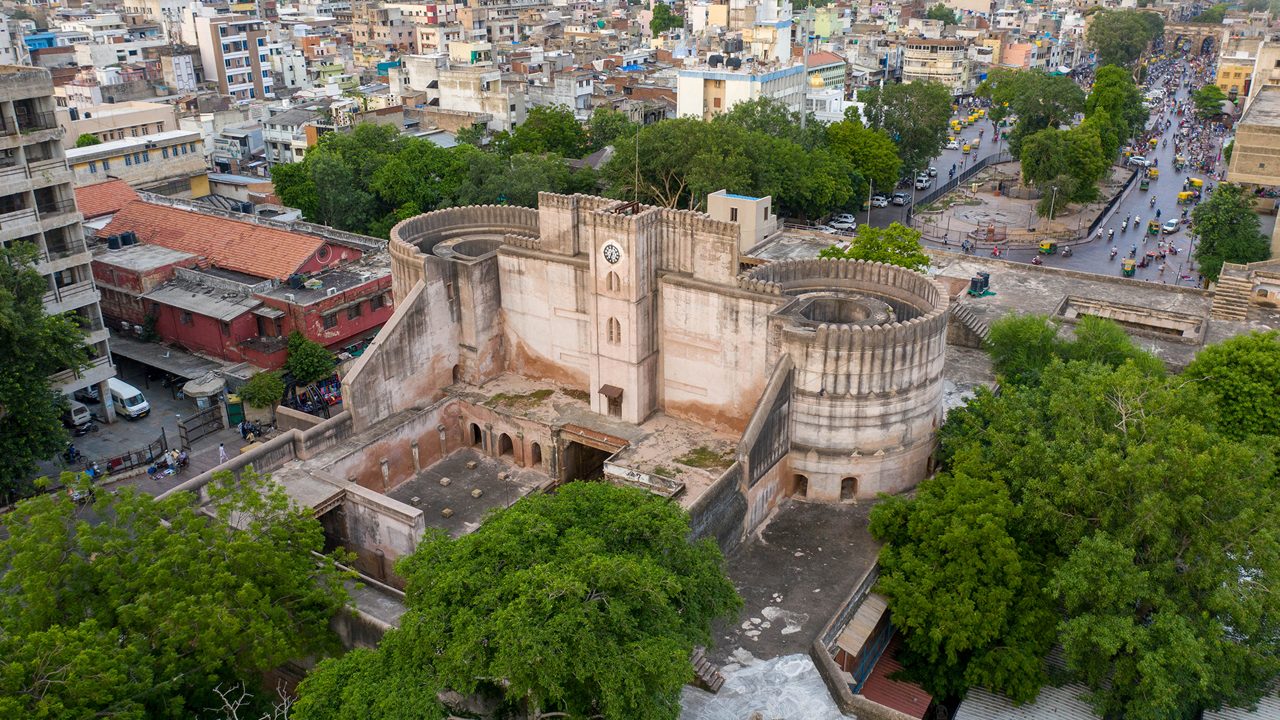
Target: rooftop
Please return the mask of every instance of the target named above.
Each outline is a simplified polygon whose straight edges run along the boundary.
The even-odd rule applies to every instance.
[[[222,321],[229,321],[250,311],[261,304],[261,301],[216,287],[185,280],[175,280],[160,286],[141,296],[147,300],[151,301]]]
[[[110,157],[146,148],[152,145],[167,146],[182,142],[201,140],[200,133],[195,131],[181,130],[173,130],[153,134],[106,142],[81,148],[67,149],[66,154],[69,163],[83,162],[102,157]]]
[[[135,232],[142,243],[160,245],[207,258],[213,265],[261,278],[283,279],[299,270],[325,243],[323,239],[308,234],[291,232],[248,221],[240,221],[137,199],[125,205],[105,228],[98,233],[99,237],[131,230]]]
[[[1263,86],[1259,91],[1240,119],[1239,125],[1280,126],[1280,86]]]
[[[113,179],[107,181],[75,188],[75,196],[78,208],[86,220],[108,215],[116,212],[129,202],[138,199],[138,194],[126,181],[118,179]]]
[[[331,296],[389,276],[391,272],[389,255],[385,253],[377,253],[363,257],[354,263],[308,276],[308,280],[320,281],[320,287],[314,288],[303,287],[295,288],[287,284],[280,285],[262,295],[302,306],[309,305],[323,300]]]
[[[158,245],[137,244],[116,250],[99,250],[94,257],[94,262],[139,272],[144,272],[187,260],[197,259],[195,255]]]
[[[387,493],[390,498],[422,510],[426,526],[442,529],[454,538],[473,532],[490,511],[507,507],[548,481],[547,476],[535,470],[519,468],[469,448],[456,451]],[[441,513],[447,508],[453,511],[448,518]],[[448,478],[448,484],[442,484],[442,478]],[[474,494],[477,490],[481,493],[477,498]]]

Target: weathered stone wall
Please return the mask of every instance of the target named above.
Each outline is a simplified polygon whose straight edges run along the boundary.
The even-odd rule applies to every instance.
[[[389,247],[393,262],[393,293],[398,305],[416,282],[424,277],[422,262],[440,242],[464,236],[490,237],[498,239],[509,233],[538,237],[538,211],[526,207],[483,205],[443,209],[420,215],[402,221],[391,229]]]
[[[439,258],[427,257],[421,266],[424,276],[397,305],[396,311],[343,380],[343,396],[349,403],[356,432],[360,432],[394,413],[433,402],[441,397],[441,390],[454,382],[454,370],[459,361],[457,306],[452,264]]]
[[[710,284],[679,275],[669,274],[663,277],[660,299],[661,366],[660,399],[666,413],[733,432],[743,432],[768,379],[772,361],[768,317],[791,299],[780,295],[754,292]]]
[[[345,525],[344,546],[356,555],[353,566],[362,573],[394,587],[403,588],[403,580],[394,574],[393,567],[396,560],[413,552],[425,532],[425,520],[421,511],[381,494],[356,485],[348,485],[341,506],[341,517]]]
[[[594,345],[588,293],[588,263],[585,258],[568,258],[541,250],[504,246],[498,256],[500,289],[507,369],[523,376],[545,380],[588,392],[596,389],[590,387],[590,361]]]
[[[713,538],[723,552],[727,553],[739,544],[744,535],[744,524],[747,508],[747,502],[742,491],[742,466],[735,463],[689,508],[691,531],[691,538],[696,541],[705,538]]]

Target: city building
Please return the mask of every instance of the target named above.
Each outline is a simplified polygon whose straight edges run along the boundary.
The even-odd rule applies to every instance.
[[[273,78],[266,48],[270,38],[267,24],[261,20],[241,15],[217,15],[213,16],[195,16],[194,21],[205,79],[216,82],[220,93],[241,101],[274,97]]]
[[[200,133],[185,130],[173,130],[128,138],[67,150],[67,160],[74,171],[76,184],[87,185],[114,178],[122,179],[136,188],[182,197],[201,197],[208,194],[207,169]]]
[[[924,81],[933,81],[941,83],[954,94],[962,94],[972,91],[972,85],[966,53],[966,43],[960,40],[950,39],[909,39],[904,42],[905,48],[902,75],[903,82]]]
[[[38,269],[47,279],[48,287],[43,304],[49,314],[71,313],[85,331],[91,358],[88,367],[79,371],[66,370],[51,377],[53,387],[69,396],[82,389],[96,387],[100,397],[109,398],[105,382],[116,375],[108,347],[108,336],[99,307],[100,295],[94,286],[88,251],[75,196],[72,173],[65,155],[56,118],[51,76],[48,70],[22,66],[0,66],[0,243],[7,245],[19,242],[31,243],[39,249]],[[114,411],[109,401],[103,405],[106,420],[114,421]]]
[[[1280,186],[1280,86],[1268,85],[1261,87],[1234,127],[1235,139],[1227,175],[1231,182],[1250,186],[1271,187]],[[1280,257],[1280,222],[1272,233],[1272,258]]]
[[[81,135],[91,135],[103,142],[118,140],[177,130],[178,126],[175,108],[169,104],[132,101],[96,106],[57,108],[58,122],[64,131],[63,141],[65,148],[72,149]]]
[[[711,54],[704,65],[680,68],[677,77],[677,116],[682,117],[691,116],[708,120],[716,116],[727,112],[739,103],[768,97],[776,100],[795,112],[805,109],[805,95],[808,85],[804,64],[781,66],[744,62],[738,58],[725,59],[721,54]]]

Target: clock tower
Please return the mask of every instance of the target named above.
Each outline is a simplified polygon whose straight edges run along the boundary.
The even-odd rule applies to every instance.
[[[595,412],[634,423],[643,422],[656,408],[657,347],[655,326],[656,306],[655,248],[660,232],[658,209],[629,203],[623,203],[590,213],[588,242],[583,247],[591,248],[589,264],[593,337],[591,404]]]

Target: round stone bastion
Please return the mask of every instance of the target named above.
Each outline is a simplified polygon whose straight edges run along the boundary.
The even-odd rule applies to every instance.
[[[943,418],[943,367],[945,358],[948,300],[945,290],[926,275],[896,266],[865,261],[816,259],[773,262],[753,269],[747,277],[795,299],[778,312],[780,351],[790,354],[794,364],[790,465],[796,493],[819,500],[846,501],[905,491],[915,486],[932,471],[936,431]]]

